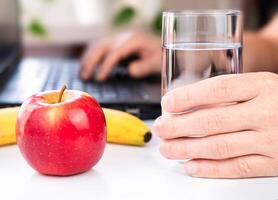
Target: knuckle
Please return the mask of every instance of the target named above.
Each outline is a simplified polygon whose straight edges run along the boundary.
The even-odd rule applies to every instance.
[[[180,141],[176,141],[175,145],[174,143],[176,150],[176,154],[178,157],[179,158],[185,159],[192,158],[196,157],[196,153],[194,153],[194,149],[192,147],[191,149],[192,145],[190,145],[190,140],[185,139],[185,140]]]
[[[216,114],[211,114],[209,115],[205,115],[201,117],[200,117],[199,121],[200,131],[201,129],[201,134],[209,134],[213,132],[213,131],[220,130],[222,122],[221,124],[222,119],[220,115]]]
[[[232,92],[227,81],[223,79],[219,79],[212,87],[210,93],[211,93],[213,98],[220,99],[224,99],[229,98],[232,94]]]
[[[258,137],[259,143],[257,144],[261,144],[262,148],[261,147],[260,153],[262,152],[266,154],[267,155],[273,155],[274,151],[273,153],[273,147],[278,145],[278,143],[275,139],[276,135],[276,133],[269,132],[265,131],[266,132],[259,133],[261,134],[259,138]]]
[[[207,135],[210,130],[211,126],[210,119],[209,120],[207,116],[203,116],[199,118],[199,126],[201,133],[202,134]]]
[[[250,175],[251,171],[251,167],[248,161],[244,159],[240,159],[236,162],[235,171],[235,172],[238,176],[243,177],[248,177]]]
[[[262,116],[262,117],[264,121],[261,121],[267,124],[267,125],[274,126],[272,125],[277,123],[278,112],[277,114],[277,112],[266,110],[268,111],[263,111]],[[273,105],[272,110],[274,107]]]
[[[267,147],[271,147],[275,145],[276,141],[275,136],[276,138],[276,132],[275,135],[273,133],[269,133],[265,132],[263,136],[263,138]]]
[[[262,79],[260,79],[264,87],[264,89],[269,90],[271,92],[273,92],[274,87],[276,87],[277,83],[277,75],[273,73],[269,72],[261,72],[260,74],[261,78]]]
[[[223,140],[216,139],[215,141],[214,139],[214,142],[209,144],[208,147],[208,151],[211,152],[213,157],[222,158],[227,158],[231,153],[231,145],[227,142]]]

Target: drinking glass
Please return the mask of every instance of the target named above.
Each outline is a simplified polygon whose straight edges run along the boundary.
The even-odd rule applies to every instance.
[[[171,11],[163,12],[162,43],[162,49],[163,53],[162,58],[162,95],[175,88],[196,82],[211,77],[224,74],[233,74],[240,73],[242,69],[242,15],[240,11],[236,10],[189,10],[185,11]]]

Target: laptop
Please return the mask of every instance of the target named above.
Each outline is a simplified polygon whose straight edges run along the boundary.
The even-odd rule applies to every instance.
[[[135,80],[129,77],[125,66],[129,60],[123,61],[116,67],[107,81],[101,83],[92,81],[86,82],[80,80],[79,75],[80,64],[77,59],[69,58],[53,58],[39,57],[21,58],[21,46],[18,7],[18,2],[15,0],[1,0],[0,5],[0,107],[14,106],[18,106],[27,98],[33,94],[43,91],[60,89],[65,84],[69,89],[85,91],[95,97],[102,107],[113,108],[125,111],[144,119],[152,119],[160,115],[161,110],[160,103],[161,94],[160,93],[160,77],[154,76],[139,80]]]

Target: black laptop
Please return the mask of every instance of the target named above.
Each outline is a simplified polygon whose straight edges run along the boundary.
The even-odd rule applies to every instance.
[[[20,35],[18,13],[18,5],[16,0],[1,0],[0,5],[0,106],[2,107],[19,105],[27,98],[32,95],[41,91],[59,89],[62,85],[66,85],[70,89],[86,91],[95,97],[101,105],[101,106],[123,110],[138,116],[143,119],[151,119],[157,117],[160,113],[160,77],[154,76],[139,80],[134,80],[127,75],[125,66],[129,60],[123,61],[116,67],[107,81],[100,83],[92,81],[86,82],[79,79],[79,71],[80,65],[78,60],[67,58],[27,58],[21,59],[21,54]]]

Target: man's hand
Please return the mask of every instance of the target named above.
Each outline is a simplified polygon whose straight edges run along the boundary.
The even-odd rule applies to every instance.
[[[151,35],[147,35],[142,33],[124,33],[112,38],[108,38],[101,41],[97,43],[92,43],[87,50],[84,55],[82,60],[81,79],[87,80],[91,78],[94,70],[98,67],[100,68],[96,77],[97,81],[102,81],[106,79],[109,75],[112,70],[120,60],[128,57],[133,54],[138,54],[139,59],[129,64],[128,69],[129,74],[133,77],[137,78],[146,76],[160,71],[161,55],[161,51],[160,38]]]
[[[160,148],[161,154],[170,159],[192,159],[185,163],[185,170],[187,174],[198,177],[221,178],[234,178],[268,176],[278,176],[278,76],[274,74],[265,72],[260,73],[252,73],[233,75],[227,75],[219,76],[204,80],[200,82],[178,88],[167,93],[162,100],[162,108],[164,112],[175,113],[179,113],[184,112],[184,114],[166,114],[158,118],[154,125],[154,131],[163,141]]]

